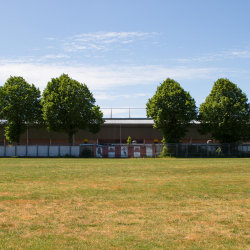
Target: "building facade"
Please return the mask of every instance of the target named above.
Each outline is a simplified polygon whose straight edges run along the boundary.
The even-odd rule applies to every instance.
[[[73,141],[73,145],[86,144],[113,144],[126,143],[129,135],[131,137],[132,141],[136,141],[136,143],[151,144],[160,144],[163,138],[160,130],[153,128],[154,121],[150,119],[124,119],[105,119],[105,123],[101,125],[101,130],[97,134],[93,134],[87,131],[80,130],[74,136]],[[21,137],[20,144],[37,145],[35,144],[46,145],[68,145],[68,140],[67,135],[63,133],[49,132],[44,128],[37,129],[35,126],[30,125],[25,133]],[[211,139],[211,134],[200,135],[197,130],[199,127],[199,123],[194,123],[187,129],[189,130],[184,138],[183,137],[182,143],[189,143],[194,144],[207,143],[207,141],[216,142]],[[0,145],[12,143],[7,141],[4,135],[4,126],[2,123],[0,126]]]

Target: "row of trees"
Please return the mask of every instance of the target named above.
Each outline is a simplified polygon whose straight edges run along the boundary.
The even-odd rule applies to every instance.
[[[10,77],[6,82],[4,86],[0,87],[0,119],[6,122],[5,133],[7,139],[11,141],[19,143],[21,134],[26,131],[28,124],[35,124],[39,126],[45,126],[48,131],[63,132],[67,134],[71,145],[73,136],[77,131],[81,129],[96,133],[100,131],[100,125],[104,122],[102,113],[99,106],[95,106],[95,100],[92,94],[86,85],[72,79],[68,75],[64,74],[57,78],[52,78],[43,92],[42,97],[40,91],[33,85],[28,84],[22,77]],[[246,94],[233,83],[226,79],[218,79],[214,84],[211,92],[202,105],[201,103],[198,113],[195,101],[191,95],[182,88],[179,83],[169,78],[158,86],[155,95],[146,103],[147,117],[151,117],[154,121],[154,127],[162,131],[164,143],[178,143],[186,134],[191,123],[195,121],[200,121],[200,126],[199,133],[204,134],[211,133],[213,138],[222,143],[235,143],[250,140],[250,106]]]
[[[245,93],[233,83],[226,79],[218,79],[214,84],[211,92],[204,102],[200,106],[198,111],[194,100],[189,93],[182,88],[178,82],[168,78],[158,87],[154,96],[150,99],[146,105],[147,112],[147,116],[152,118],[155,122],[153,126],[163,132],[163,143],[178,143],[185,135],[190,124],[195,120],[200,122],[200,128],[198,131],[202,134],[211,133],[213,139],[217,140],[221,143],[236,143],[250,140],[250,104]]]
[[[48,131],[59,132],[63,132],[68,135],[69,143],[72,144],[73,135],[80,129],[88,130],[93,133],[100,131],[100,126],[104,121],[102,118],[103,114],[100,110],[100,107],[95,105],[95,100],[92,93],[91,93],[86,85],[72,79],[68,75],[64,74],[57,78],[52,78],[45,89],[42,96],[38,88],[28,83],[21,77],[11,77],[6,81],[5,85],[0,88],[0,119],[6,122],[5,131],[6,138],[11,141],[19,143],[21,135],[26,131],[28,124],[35,124],[38,126],[45,126]]]

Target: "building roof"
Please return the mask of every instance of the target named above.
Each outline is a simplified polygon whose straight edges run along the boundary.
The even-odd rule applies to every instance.
[[[105,121],[104,124],[111,124],[109,125],[116,124],[144,124],[153,125],[154,123],[154,121],[152,119],[148,118],[104,118]],[[198,121],[193,121],[190,123],[199,124],[201,123]]]
[[[110,125],[115,124],[146,124],[153,125],[154,123],[155,122],[151,119],[143,118],[127,118],[129,119],[123,118],[104,118],[105,120],[104,124],[112,124]]]
[[[152,119],[148,118],[102,118],[106,121],[103,123],[109,125],[116,124],[144,124],[153,125],[154,123],[154,121]],[[0,124],[2,124],[6,123],[6,120],[0,120]],[[196,121],[191,121],[195,124],[200,124],[200,122]]]

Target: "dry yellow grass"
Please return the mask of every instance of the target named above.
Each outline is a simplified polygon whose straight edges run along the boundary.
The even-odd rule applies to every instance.
[[[5,249],[250,249],[250,182],[250,160],[244,159],[131,159],[124,160],[110,159],[1,159],[0,175],[1,179],[0,188],[0,248]]]

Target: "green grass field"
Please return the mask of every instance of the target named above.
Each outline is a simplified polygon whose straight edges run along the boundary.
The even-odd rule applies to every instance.
[[[22,159],[18,158],[6,159],[0,158],[0,249],[7,249],[250,249],[250,159],[99,159]]]

